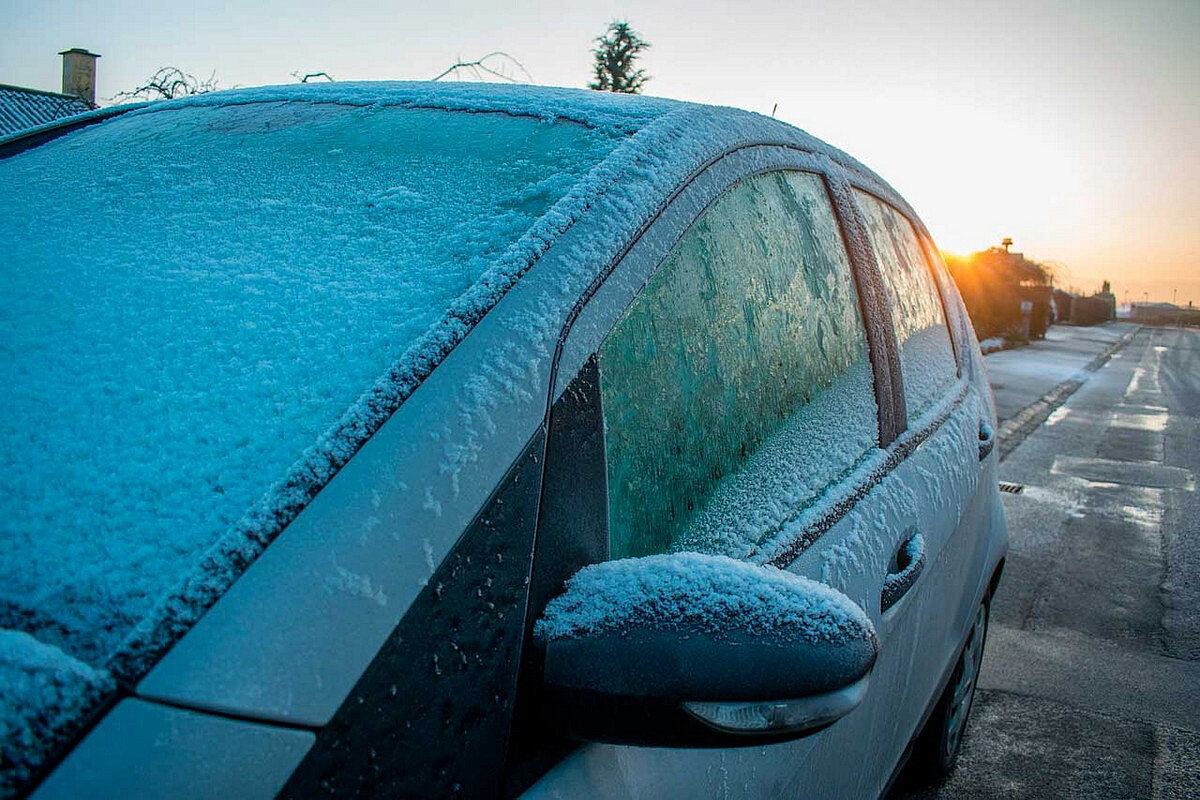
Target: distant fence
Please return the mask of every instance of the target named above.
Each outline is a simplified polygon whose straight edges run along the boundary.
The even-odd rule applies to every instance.
[[[1130,317],[1132,321],[1142,324],[1161,326],[1169,325],[1188,326],[1200,326],[1200,309],[1192,307],[1181,307],[1166,303],[1132,304]]]
[[[1057,321],[1081,325],[1094,325],[1115,319],[1115,297],[1109,293],[1103,293],[1091,296],[1078,296],[1059,290],[1054,290],[1054,297],[1057,314]]]

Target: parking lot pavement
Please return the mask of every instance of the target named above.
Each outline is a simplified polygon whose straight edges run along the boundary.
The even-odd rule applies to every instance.
[[[1018,361],[1023,349],[987,357],[1003,416],[1011,420],[1066,381],[1078,384],[1011,448],[1001,465],[1000,480],[1021,485],[1020,493],[1003,495],[1012,538],[1004,578],[995,600],[979,693],[958,769],[941,789],[898,796],[942,798],[1045,797],[1200,798],[1200,492],[1196,487],[1200,456],[1200,332],[1110,325],[1099,329],[1065,329],[1029,353],[1036,367]],[[1097,367],[1093,360],[1132,331],[1132,336]]]

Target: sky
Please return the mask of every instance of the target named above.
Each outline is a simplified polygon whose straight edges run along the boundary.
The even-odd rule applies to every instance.
[[[275,0],[152,3],[0,0],[0,83],[55,90],[61,86],[60,50],[79,46],[98,53],[98,95],[103,99],[135,86],[161,65],[175,65],[204,79],[213,73],[223,87],[293,82],[292,73],[324,71],[338,79],[429,79],[453,63],[501,50],[516,58],[539,84],[583,87],[590,78],[592,41],[612,19],[627,19],[653,45],[643,58],[648,94],[772,113],[849,152],[879,173],[908,199],[944,250],[963,254],[1013,238],[1015,250],[1056,267],[1059,284],[1090,291],[1110,279],[1119,300],[1200,301],[1200,3],[1195,0],[988,2],[808,2],[718,1],[549,3],[445,0],[422,2]]]

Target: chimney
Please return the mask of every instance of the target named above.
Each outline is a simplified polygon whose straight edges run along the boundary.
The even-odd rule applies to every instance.
[[[78,97],[94,107],[96,94],[95,87],[96,61],[100,56],[89,52],[82,48],[73,48],[59,53],[63,58],[62,85],[62,93]]]

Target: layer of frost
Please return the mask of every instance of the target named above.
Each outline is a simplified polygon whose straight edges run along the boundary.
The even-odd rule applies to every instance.
[[[913,332],[901,344],[901,369],[908,414],[910,423],[934,405],[955,382],[957,369],[947,326],[940,322],[934,326]]]
[[[699,551],[744,558],[755,545],[774,536],[781,528],[819,498],[824,488],[839,483],[870,455],[878,451],[877,414],[869,363],[859,362],[834,380],[832,385],[821,390],[783,422],[744,463],[740,469],[720,479],[704,507],[691,518],[672,549]]]
[[[846,596],[823,584],[785,571],[724,557],[694,553],[679,553],[603,562],[585,567],[567,581],[564,592],[550,602],[534,633],[543,641],[635,627],[672,627],[680,625],[717,634],[733,629],[789,634],[808,641],[834,641],[849,637],[858,638],[873,634],[873,627],[864,612]]]
[[[980,341],[980,349],[984,355],[1006,349],[1007,344],[1003,338],[995,337],[990,337]]]
[[[797,515],[785,521],[778,531],[758,544],[747,557],[758,563],[786,563],[812,542],[811,535],[822,521],[839,512],[852,513],[855,506],[867,493],[888,492],[881,484],[895,485],[893,469],[898,465],[897,459],[912,448],[914,440],[923,439],[930,429],[945,425],[952,433],[946,436],[935,435],[921,444],[938,468],[933,472],[921,470],[920,474],[929,480],[932,487],[925,496],[939,510],[947,507],[958,494],[952,490],[961,481],[976,480],[978,471],[970,454],[977,445],[977,428],[972,432],[967,409],[975,409],[978,395],[966,381],[958,381],[957,387],[908,424],[910,428],[886,449],[873,448],[839,483],[830,487]]]
[[[109,674],[86,665],[55,648],[41,643],[24,632],[0,629],[0,797],[9,797],[15,794],[60,741],[77,729],[85,715],[116,687]]]
[[[119,116],[0,162],[0,193],[4,194],[0,376],[7,393],[0,438],[6,456],[0,479],[0,625],[23,629],[94,665],[106,664],[132,630],[230,528],[261,539],[353,453],[364,437],[497,299],[585,201],[571,190],[625,138],[616,132],[519,116],[311,103],[211,101]]]

